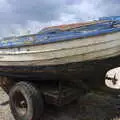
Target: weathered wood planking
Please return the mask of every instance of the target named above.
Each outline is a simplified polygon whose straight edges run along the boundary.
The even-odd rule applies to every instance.
[[[0,49],[0,66],[26,66],[31,65],[35,66],[40,65],[50,65],[65,64],[75,62],[82,62],[90,60],[99,60],[109,58],[115,56],[119,56],[120,54],[120,32],[115,32],[117,33],[108,34],[97,36],[80,39],[73,40],[69,41],[65,41],[54,43],[49,44],[41,45],[28,46],[19,48]]]

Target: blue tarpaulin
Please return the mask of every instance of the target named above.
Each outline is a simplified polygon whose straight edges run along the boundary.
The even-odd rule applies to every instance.
[[[16,37],[7,38],[1,39],[0,44],[0,48],[6,48],[19,47],[28,45],[45,44],[57,42],[65,41],[74,39],[90,37],[91,36],[95,36],[105,34],[116,32],[119,32],[120,30],[120,16],[117,16],[113,17],[103,17],[98,20],[102,20],[104,22],[98,23],[97,23],[89,25],[81,26],[81,27],[68,30],[65,30],[65,31],[53,29],[48,31],[43,31],[37,34],[24,36]]]
[[[100,20],[108,20],[115,21],[120,20],[120,16],[113,16],[109,17],[102,17],[98,19]]]

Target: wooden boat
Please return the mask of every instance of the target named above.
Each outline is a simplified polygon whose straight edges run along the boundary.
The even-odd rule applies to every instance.
[[[72,80],[85,79],[83,80],[94,79],[104,77],[106,71],[114,66],[116,66],[119,64],[120,56],[120,21],[115,19],[106,18],[105,20],[101,19],[95,22],[88,23],[81,25],[80,23],[76,28],[75,24],[73,28],[71,24],[69,29],[59,29],[59,26],[48,30],[44,29],[44,30],[37,34],[17,37],[5,38],[0,41],[0,75],[16,77],[25,77],[31,79],[39,78],[39,80]]]

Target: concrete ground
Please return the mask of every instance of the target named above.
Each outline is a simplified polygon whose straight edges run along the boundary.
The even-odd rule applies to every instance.
[[[120,98],[114,98],[108,95],[101,93],[97,93],[91,92],[84,96],[79,99],[80,100],[75,101],[72,103],[63,107],[56,107],[52,105],[46,105],[45,108],[45,112],[41,118],[41,120],[120,120]],[[4,91],[0,88],[0,120],[14,120],[14,119],[10,111],[9,106],[9,98]]]

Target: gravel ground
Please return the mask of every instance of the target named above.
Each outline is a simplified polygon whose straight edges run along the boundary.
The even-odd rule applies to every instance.
[[[9,98],[5,92],[0,88],[0,120],[14,120],[14,119],[10,111],[9,104],[8,105],[9,101]]]
[[[102,93],[96,93],[92,92],[82,97],[77,101],[75,101],[69,105],[67,105],[63,107],[59,108],[52,105],[46,105],[45,108],[45,112],[42,117],[41,120],[120,120],[119,114],[120,112],[120,98],[114,98],[109,96]],[[0,120],[14,120],[14,119],[10,111],[9,106],[9,99],[8,97],[2,89],[0,87]]]

